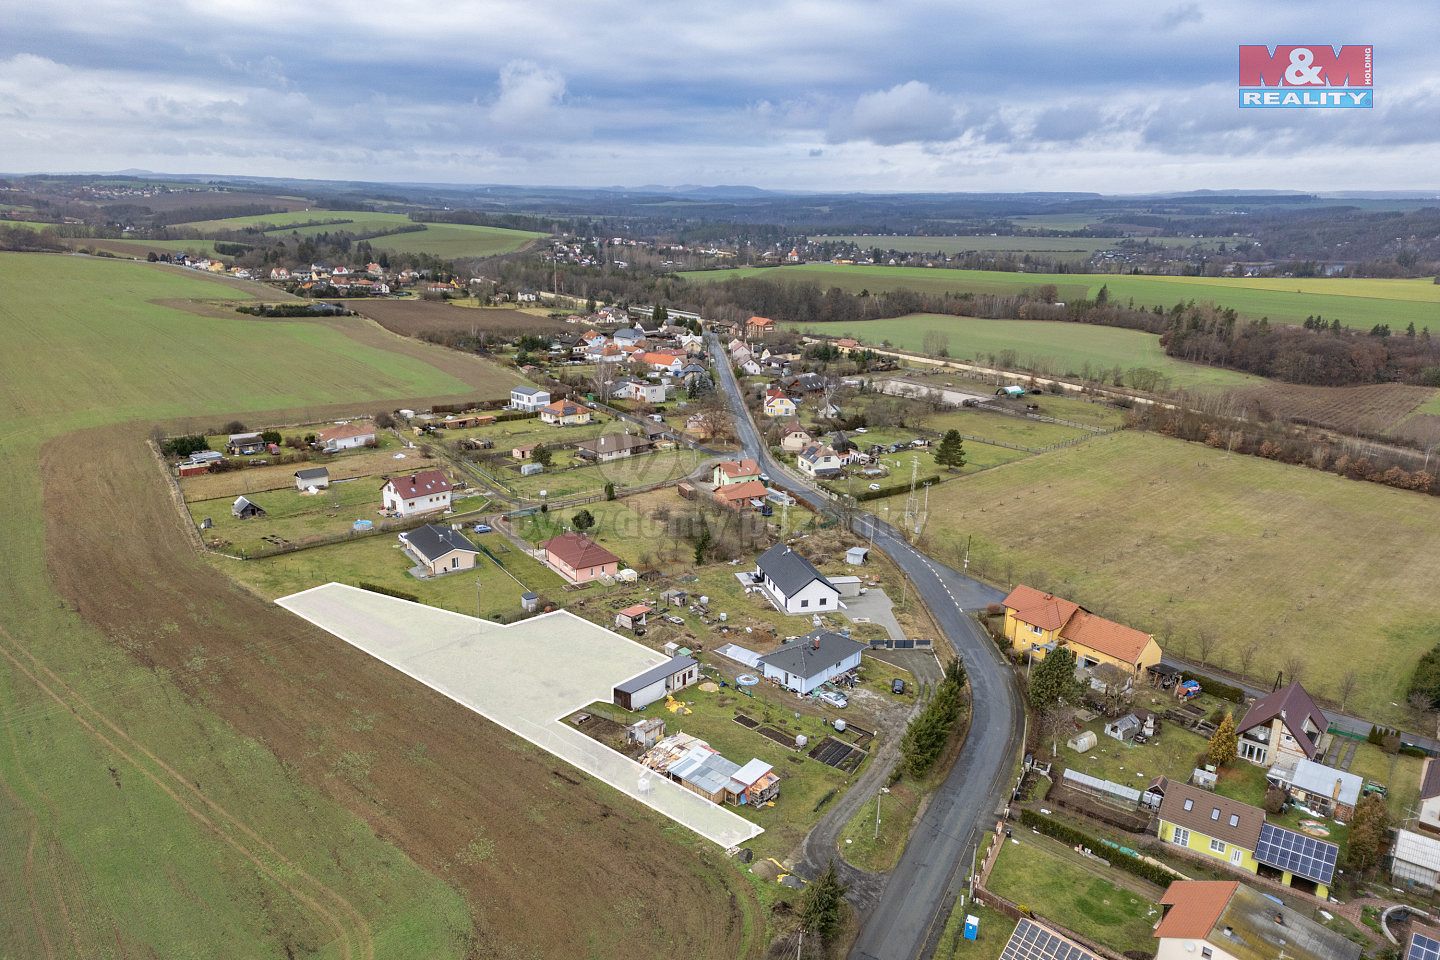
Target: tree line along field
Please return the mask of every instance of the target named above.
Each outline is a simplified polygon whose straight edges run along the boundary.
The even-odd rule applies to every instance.
[[[370,241],[374,249],[410,253],[425,253],[448,259],[464,257],[483,257],[512,252],[545,235],[534,232],[467,224],[425,223],[423,230],[377,236]],[[252,216],[178,224],[177,228],[194,229],[206,234],[256,227],[269,227],[265,232],[271,237],[286,237],[293,233],[303,237],[336,232],[375,233],[413,227],[417,224],[405,214],[362,211],[307,210],[289,213]]]
[[[1392,330],[1402,330],[1411,322],[1418,330],[1427,325],[1440,335],[1440,287],[1430,279],[1292,278],[1211,278],[1091,274],[1051,274],[826,264],[805,264],[793,266],[681,273],[688,281],[715,282],[734,276],[762,276],[769,279],[813,283],[824,289],[835,285],[848,293],[877,292],[900,288],[935,294],[971,291],[978,294],[1013,295],[1048,284],[1056,285],[1059,299],[1093,298],[1104,285],[1112,301],[1124,304],[1132,298],[1137,307],[1163,306],[1166,310],[1181,301],[1214,301],[1218,306],[1234,308],[1243,320],[1267,316],[1273,322],[1302,323],[1307,316],[1338,317],[1345,326],[1367,330],[1377,324],[1388,324]]]
[[[1045,254],[1077,264],[1085,263],[1095,252],[1118,248],[1121,238],[988,235],[910,236],[821,235],[810,237],[811,242],[849,242],[866,251],[874,249],[921,253],[935,252],[951,255],[975,252],[990,253]],[[1239,238],[1200,238],[1156,237],[1149,240],[1151,247],[1188,248],[1198,244],[1212,249],[1220,244],[1242,242]]]
[[[15,855],[0,861],[0,940],[24,955],[319,957],[616,954],[621,948],[647,955],[737,956],[748,952],[757,927],[753,894],[712,849],[664,829],[665,823],[457,706],[425,691],[208,567],[147,440],[159,418],[167,432],[192,432],[237,417],[256,423],[294,423],[492,392],[482,361],[457,355],[444,369],[425,360],[445,351],[404,341],[370,324],[235,319],[184,311],[178,303],[244,298],[244,286],[154,265],[58,256],[0,254],[0,324],[10,348],[0,355],[0,407],[5,424],[7,510],[0,514],[0,537],[17,561],[0,581],[0,838]],[[631,942],[617,918],[631,917],[656,933],[654,940]]]
[[[1357,683],[1347,706],[1379,721],[1400,722],[1409,677],[1419,656],[1433,646],[1440,623],[1431,588],[1440,568],[1433,542],[1440,506],[1434,498],[1268,461],[1149,434],[1123,431],[934,487],[922,547],[947,563],[958,563],[969,543],[971,570],[1003,587],[1024,581],[1155,635],[1165,650],[1243,672],[1258,684],[1299,667],[1299,679],[1317,695],[1338,701],[1344,675],[1354,670]]]

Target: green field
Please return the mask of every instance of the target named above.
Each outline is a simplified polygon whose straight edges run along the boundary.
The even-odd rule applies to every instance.
[[[755,276],[839,287],[849,293],[904,288],[927,293],[1014,294],[1046,284],[1057,285],[1060,300],[1094,296],[1105,285],[1113,302],[1126,303],[1133,298],[1136,307],[1162,306],[1167,309],[1183,301],[1210,302],[1233,308],[1244,318],[1300,323],[1311,314],[1340,319],[1347,326],[1368,329],[1378,323],[1401,329],[1413,321],[1417,329],[1427,325],[1440,332],[1440,288],[1430,278],[1395,280],[1341,278],[1321,279],[1204,278],[1155,276],[1050,274],[819,264],[806,264],[779,268],[742,268],[735,270],[689,272],[680,275],[690,281],[713,282],[736,276]]]
[[[428,253],[448,259],[463,257],[482,257],[511,252],[544,235],[540,233],[464,224],[430,223],[424,230],[376,237],[370,241],[374,249],[410,253]],[[267,233],[272,236],[296,234],[306,236],[340,232],[371,233],[411,226],[415,223],[406,214],[359,211],[335,211],[314,210],[187,223],[176,226],[206,233],[268,225]]]
[[[808,238],[814,243],[833,242],[853,243],[865,252],[875,249],[920,253],[938,253],[948,256],[970,253],[992,253],[1041,254],[1071,263],[1084,263],[1097,251],[1117,249],[1123,240],[1118,238],[1011,236],[1011,235],[913,236],[821,235]],[[1197,238],[1159,237],[1150,239],[1151,247],[1187,248],[1198,244],[1213,249],[1221,243],[1235,243],[1237,238]]]
[[[1210,638],[1206,659],[1239,670],[1244,649],[1254,646],[1248,673],[1256,683],[1299,668],[1301,681],[1318,696],[1337,698],[1342,676],[1353,669],[1359,682],[1348,706],[1371,718],[1401,722],[1405,690],[1416,659],[1433,645],[1440,624],[1429,585],[1440,575],[1440,555],[1433,550],[1434,531],[1440,523],[1440,500],[1254,457],[1232,456],[1204,446],[1126,430],[942,484],[931,492],[925,550],[947,563],[958,564],[971,535],[970,571],[1002,586],[1024,581],[1062,594],[1096,612],[1151,633],[1170,651],[1200,660],[1200,633]],[[893,510],[903,508],[903,499],[891,498]]]
[[[933,314],[922,314],[893,319],[868,321],[860,323],[796,325],[792,328],[820,335],[857,337],[868,345],[884,342],[901,349],[921,352],[926,332],[939,331],[948,337],[948,354],[955,360],[989,365],[998,361],[1001,351],[1014,350],[1019,366],[1044,374],[1080,377],[1088,363],[1093,374],[1118,366],[1126,370],[1139,366],[1159,371],[1175,387],[1255,385],[1265,380],[1247,374],[1180,361],[1166,356],[1156,335],[1121,328],[1058,322],[984,319]]]
[[[46,566],[46,506],[40,478],[42,445],[61,434],[86,427],[183,414],[214,417],[249,408],[458,390],[460,382],[421,364],[358,348],[334,330],[297,324],[211,319],[148,301],[247,297],[236,285],[139,264],[60,256],[0,254],[6,296],[0,307],[7,348],[0,356],[0,437],[7,508],[0,517],[0,538],[17,561],[0,580],[0,755],[0,836],[10,853],[0,865],[0,940],[19,955],[285,956],[337,957],[370,947],[377,956],[450,954],[472,930],[467,908],[453,889],[419,869],[368,825],[306,785],[259,743],[240,735],[164,676],[132,658],[128,638],[101,635],[58,598]],[[143,430],[125,426],[132,448],[143,456]],[[192,663],[203,676],[207,654],[201,650]],[[105,470],[98,462],[73,465],[76,471]],[[312,361],[332,356],[333,368]],[[127,536],[120,528],[99,536]]]

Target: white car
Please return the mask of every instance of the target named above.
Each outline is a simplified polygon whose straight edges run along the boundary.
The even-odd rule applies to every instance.
[[[870,483],[869,486],[869,490],[873,491],[877,491],[881,490],[881,485],[877,483]]]
[[[867,428],[861,427],[857,427],[853,432],[860,434],[864,434],[868,433]]]
[[[816,693],[816,698],[836,708],[843,709],[848,706],[848,701],[846,697],[836,692],[822,690]]]

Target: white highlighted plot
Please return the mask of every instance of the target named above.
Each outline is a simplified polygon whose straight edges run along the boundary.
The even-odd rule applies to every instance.
[[[498,624],[332,582],[276,601],[279,605],[722,846],[737,846],[764,830],[735,813],[690,792],[563,723],[563,718],[596,701],[610,702],[615,685],[671,658],[562,610],[510,625]]]

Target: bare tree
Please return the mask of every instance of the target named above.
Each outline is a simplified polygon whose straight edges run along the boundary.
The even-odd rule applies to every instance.
[[[1283,666],[1287,683],[1295,683],[1300,682],[1304,674],[1307,663],[1305,657],[1298,654],[1287,659]]]
[[[1340,701],[1340,710],[1345,710],[1349,696],[1353,694],[1358,684],[1358,674],[1353,668],[1346,671],[1340,679],[1337,690]]]
[[[1056,702],[1040,713],[1037,719],[1042,736],[1048,736],[1052,742],[1052,757],[1058,757],[1058,740],[1061,734],[1067,730],[1073,719],[1074,709],[1060,702]]]
[[[1208,626],[1200,625],[1195,629],[1195,643],[1202,667],[1207,666],[1208,657],[1213,652],[1215,644],[1215,636]]]
[[[1240,666],[1240,673],[1242,677],[1247,677],[1255,657],[1258,654],[1259,646],[1256,642],[1252,641],[1243,646],[1238,653],[1238,662]]]

